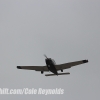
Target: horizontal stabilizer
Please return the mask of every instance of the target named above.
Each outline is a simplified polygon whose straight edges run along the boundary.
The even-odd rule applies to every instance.
[[[71,73],[68,72],[66,73],[58,73],[58,75],[67,75]],[[57,74],[45,74],[45,76],[55,76]]]

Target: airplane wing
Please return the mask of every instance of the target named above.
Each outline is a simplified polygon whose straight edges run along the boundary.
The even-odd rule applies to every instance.
[[[80,61],[71,62],[67,63],[58,65],[55,65],[56,69],[59,70],[71,68],[73,66],[74,66],[86,63],[89,61],[87,60],[82,60]]]
[[[47,67],[45,66],[17,66],[18,69],[24,69],[29,70],[42,71],[49,71]]]

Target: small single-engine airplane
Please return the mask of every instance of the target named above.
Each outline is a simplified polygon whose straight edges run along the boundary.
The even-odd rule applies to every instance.
[[[72,67],[73,66],[74,66],[86,63],[88,62],[88,60],[84,60],[72,62],[62,64],[56,65],[55,61],[53,59],[49,58],[48,59],[46,55],[43,55],[46,57],[45,62],[46,62],[46,66],[17,66],[18,69],[23,69],[30,70],[41,71],[41,73],[42,75],[44,71],[50,71],[55,74],[48,74],[44,75],[47,76],[60,75],[64,75],[71,74],[69,72],[65,73],[59,73],[57,71],[61,70],[61,72],[63,72],[63,69],[67,69]]]

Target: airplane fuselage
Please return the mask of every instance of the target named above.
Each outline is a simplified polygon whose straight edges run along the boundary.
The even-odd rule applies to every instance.
[[[45,60],[48,70],[57,75],[58,75],[58,73],[55,67],[55,65],[53,61],[49,58],[47,59],[45,59]]]

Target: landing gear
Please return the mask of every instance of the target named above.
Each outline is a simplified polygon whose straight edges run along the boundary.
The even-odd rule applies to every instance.
[[[43,74],[43,71],[41,71],[41,74]]]
[[[63,70],[60,71],[63,72]]]

